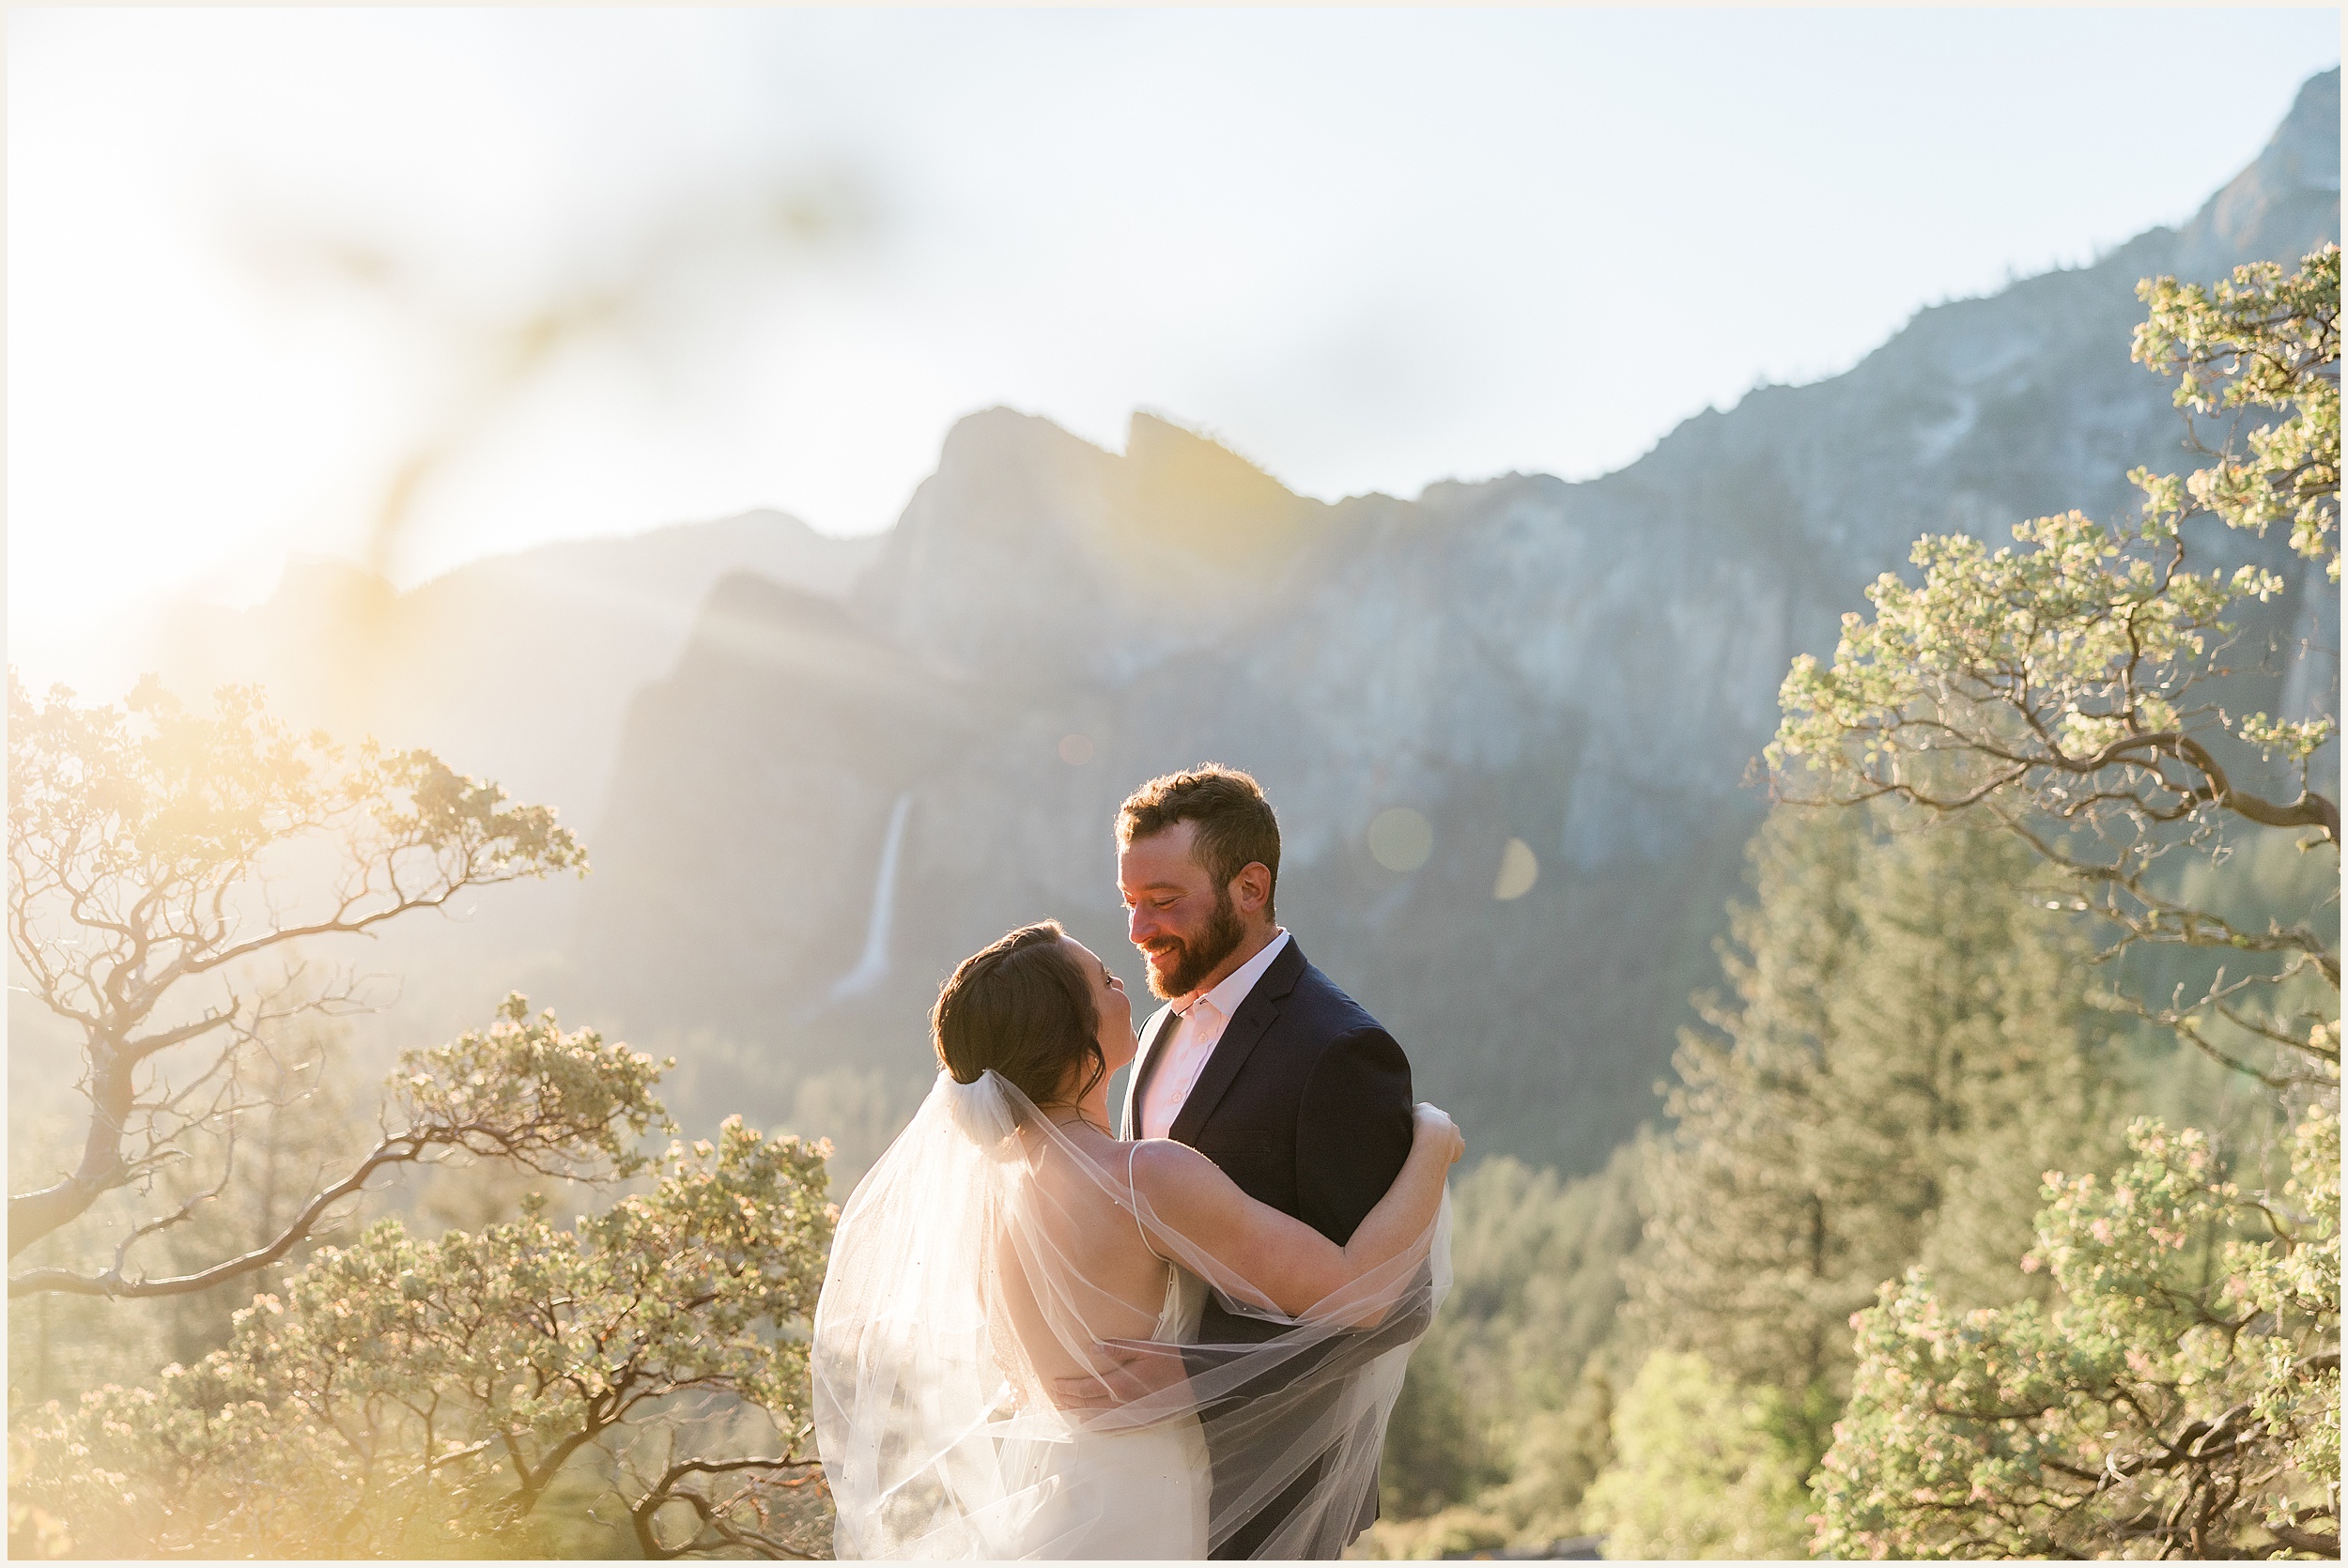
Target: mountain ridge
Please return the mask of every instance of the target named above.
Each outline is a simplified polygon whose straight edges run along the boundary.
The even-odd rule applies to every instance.
[[[1709,949],[1762,803],[1741,781],[1775,723],[1777,687],[1794,653],[1830,652],[1840,616],[1927,530],[1999,536],[2019,519],[2075,506],[2112,517],[2133,510],[2130,467],[2180,468],[2185,429],[2162,381],[2128,361],[2136,279],[2221,247],[2286,262],[2338,232],[2337,179],[2311,146],[2338,106],[2335,72],[2310,84],[2264,151],[2180,230],[2152,230],[2091,265],[1925,310],[1845,375],[1691,418],[1623,470],[1578,483],[1525,474],[1319,503],[1144,415],[1120,456],[1030,416],[992,409],[963,420],[845,609],[879,641],[948,672],[985,717],[953,725],[898,708],[873,720],[736,665],[679,673],[649,689],[622,758],[573,951],[590,1002],[632,1027],[701,1028],[753,1046],[773,1084],[736,1083],[750,1097],[847,1065],[920,1080],[927,1001],[954,961],[1013,924],[1054,914],[1116,963],[1123,943],[1108,831],[1119,798],[1142,777],[1213,758],[1260,776],[1283,819],[1282,911],[1303,945],[1413,1049],[1426,1094],[1474,1115],[1480,1146],[1585,1170],[1647,1115],[1691,992],[1718,976]],[[701,851],[676,823],[725,822],[724,843],[767,890],[703,927],[689,984],[658,979],[679,960],[642,914],[662,876]],[[2337,639],[2337,607],[2276,539],[2225,543],[2285,571],[2294,586],[2267,626]],[[896,914],[891,975],[855,1003],[826,1002],[885,893]],[[1420,813],[1435,843],[1424,865],[1397,871],[1367,848],[1367,822],[1392,808]],[[1502,899],[1496,878],[1512,841],[1537,857],[1534,887]],[[765,709],[796,715],[786,741],[742,738]],[[763,826],[822,818],[835,832]]]
[[[1321,502],[1174,421],[1137,411],[1120,454],[1007,407],[966,415],[888,534],[815,548],[823,568],[712,543],[664,578],[626,542],[584,542],[466,566],[394,600],[323,568],[273,598],[219,664],[239,679],[333,670],[345,604],[439,629],[379,639],[383,689],[341,702],[338,730],[387,726],[582,825],[598,869],[585,884],[502,890],[468,927],[424,926],[393,941],[425,1033],[472,1023],[510,985],[680,1058],[694,1107],[786,1124],[798,1105],[911,1093],[928,1073],[924,1013],[952,962],[1012,925],[1053,914],[1117,965],[1126,957],[1108,828],[1124,792],[1148,776],[1213,758],[1258,773],[1283,819],[1282,910],[1303,947],[1405,1039],[1427,1094],[1473,1116],[1479,1147],[1584,1171],[1648,1115],[1691,991],[1718,981],[1712,948],[1762,802],[1741,784],[1794,653],[1830,652],[1839,616],[1926,530],[2001,535],[2016,520],[2073,506],[2111,517],[2133,510],[2130,466],[2182,467],[2184,426],[2161,381],[2127,361],[2139,275],[2213,276],[2252,254],[2285,261],[2338,232],[2338,71],[2312,80],[2261,155],[2178,229],[2152,229],[2093,263],[1922,310],[1846,373],[1691,416],[1627,467],[1584,482],[1518,473]],[[2337,601],[2274,539],[2224,543],[2285,570],[2293,586],[2264,629],[2337,645]],[[1425,819],[1434,849],[1407,871],[1379,861],[1367,824],[1396,808]],[[1518,845],[1534,854],[1534,885],[1503,899],[1497,874]],[[307,722],[332,705],[293,679],[291,707]],[[2336,687],[2267,703],[2335,704]]]

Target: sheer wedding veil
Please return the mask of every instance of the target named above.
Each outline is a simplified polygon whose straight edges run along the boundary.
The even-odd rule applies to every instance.
[[[1096,1159],[993,1070],[967,1084],[942,1071],[913,1121],[855,1191],[842,1215],[813,1326],[811,1370],[817,1441],[838,1510],[837,1548],[842,1558],[1051,1557],[1099,1544],[1038,1526],[1071,1467],[1033,1458],[1106,1453],[1138,1440],[1182,1441],[1214,1470],[1203,1547],[1218,1547],[1267,1511],[1279,1516],[1255,1556],[1331,1558],[1358,1527],[1408,1356],[1448,1284],[1448,1199],[1427,1232],[1394,1260],[1292,1319],[1276,1312],[1266,1294],[1160,1221],[1132,1188],[1130,1145]],[[1274,1331],[1259,1344],[1186,1345],[1206,1291]],[[1089,1397],[1062,1409],[1072,1383]],[[1162,1376],[1131,1377],[1154,1363]]]

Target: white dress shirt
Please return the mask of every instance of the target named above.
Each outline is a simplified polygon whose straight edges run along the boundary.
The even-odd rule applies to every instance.
[[[1233,1014],[1288,943],[1288,934],[1282,927],[1265,947],[1209,992],[1193,999],[1163,1030],[1151,1052],[1156,1066],[1141,1064],[1150,1069],[1138,1109],[1138,1131],[1145,1138],[1167,1137],[1204,1066],[1223,1036]]]

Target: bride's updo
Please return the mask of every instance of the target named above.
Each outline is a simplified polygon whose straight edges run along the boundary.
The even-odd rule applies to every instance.
[[[1039,1105],[1058,1100],[1074,1068],[1089,1068],[1074,1098],[1089,1092],[1107,1068],[1098,1038],[1100,1021],[1089,976],[1065,944],[1066,932],[1057,920],[1048,920],[1017,929],[963,961],[942,987],[930,1022],[938,1060],[957,1082],[969,1084],[991,1068]]]

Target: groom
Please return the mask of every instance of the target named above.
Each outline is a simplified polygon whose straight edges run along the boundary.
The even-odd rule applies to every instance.
[[[1133,942],[1147,959],[1150,989],[1166,1003],[1143,1028],[1124,1103],[1120,1137],[1173,1138],[1208,1155],[1243,1191],[1344,1244],[1399,1173],[1413,1144],[1411,1068],[1398,1043],[1376,1021],[1308,961],[1274,913],[1280,848],[1276,819],[1256,780],[1244,773],[1211,764],[1149,780],[1125,800],[1118,818],[1119,878]],[[1312,1489],[1316,1467],[1214,1552],[1215,1558],[1247,1558]],[[1211,1300],[1197,1334],[1203,1344],[1255,1343],[1281,1331],[1259,1318],[1228,1314]],[[1375,1479],[1354,1507],[1353,1534],[1377,1516]]]

